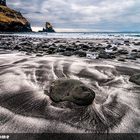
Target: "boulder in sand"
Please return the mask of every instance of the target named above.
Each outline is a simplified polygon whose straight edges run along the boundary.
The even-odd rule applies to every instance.
[[[55,102],[58,102],[69,101],[81,106],[84,106],[92,104],[93,101],[95,97],[95,92],[91,89],[85,85],[85,84],[78,80],[70,79],[61,79],[54,81],[51,86],[49,95],[51,99]]]
[[[139,46],[140,46],[140,42],[135,42],[134,45]]]
[[[129,81],[134,83],[140,85],[140,73],[136,74],[135,74],[130,77]]]
[[[117,53],[121,54],[126,55],[124,54],[129,54],[128,50],[124,49],[121,49],[117,51],[119,52]]]

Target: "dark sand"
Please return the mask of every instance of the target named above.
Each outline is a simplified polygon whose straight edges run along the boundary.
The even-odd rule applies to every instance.
[[[104,39],[95,40],[47,39],[43,39],[20,37],[10,37],[1,36],[0,41],[0,106],[0,133],[46,133],[50,132],[79,133],[140,133],[140,85],[129,81],[130,77],[135,74],[140,72],[140,63],[139,59],[140,47],[135,43],[139,40],[127,40],[123,41],[123,45],[120,41],[117,41]],[[52,82],[58,79],[68,79],[75,79],[80,81],[87,87],[91,89],[95,92],[95,98],[91,104],[81,106],[70,101],[66,101],[56,102],[50,99],[49,94]]]

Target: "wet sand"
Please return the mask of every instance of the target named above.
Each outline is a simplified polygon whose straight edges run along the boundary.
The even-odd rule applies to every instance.
[[[55,39],[40,39],[20,37],[8,37],[2,36],[0,43],[1,48],[0,55],[0,119],[1,117],[0,126],[0,132],[3,133],[57,133],[61,132],[66,133],[140,133],[140,85],[129,81],[131,76],[137,73],[140,73],[139,52],[138,40],[123,40],[123,45],[119,40],[112,44],[113,40],[85,40]],[[81,82],[95,92],[95,98],[91,104],[82,106],[69,101],[57,102],[53,101],[48,94],[53,81],[58,80],[59,79],[74,79]],[[75,51],[71,43],[78,48]],[[65,56],[64,52],[73,54]],[[63,53],[58,51],[64,49]],[[90,57],[96,54],[97,57]],[[79,56],[78,51],[82,51]],[[117,46],[117,50],[113,48]],[[53,47],[57,48],[55,51]],[[49,46],[47,49],[46,45]],[[37,46],[42,46],[38,48]]]

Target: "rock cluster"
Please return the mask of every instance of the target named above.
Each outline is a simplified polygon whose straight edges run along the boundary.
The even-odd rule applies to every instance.
[[[91,40],[63,39],[52,39],[34,38],[10,36],[1,36],[0,47],[0,48],[5,49],[23,51],[28,53],[26,54],[31,54],[35,53],[38,56],[48,55],[57,54],[67,56],[71,56],[86,57],[90,59],[116,59],[120,61],[133,60],[139,59],[140,57],[140,51],[136,45],[135,47],[135,42],[131,42],[133,43],[129,44],[134,46],[130,49],[125,45],[117,45],[117,46],[109,40],[103,40],[102,42],[97,40]]]
[[[129,81],[134,83],[138,85],[140,85],[140,73],[139,73],[132,75],[129,80]]]

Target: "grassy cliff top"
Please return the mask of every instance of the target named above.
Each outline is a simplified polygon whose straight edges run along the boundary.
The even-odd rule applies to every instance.
[[[4,6],[0,5],[0,22],[6,23],[17,22],[22,23],[24,25],[28,23],[28,22],[21,14],[21,13],[11,9],[6,6]]]

